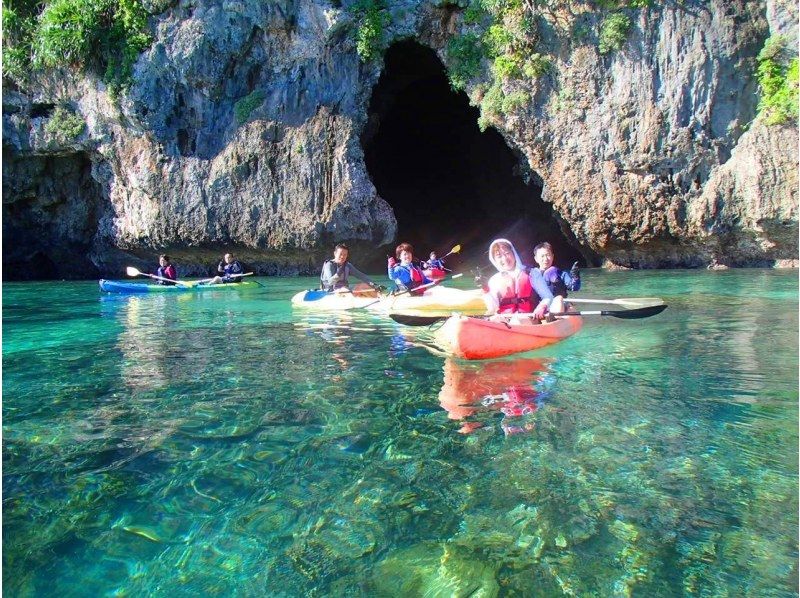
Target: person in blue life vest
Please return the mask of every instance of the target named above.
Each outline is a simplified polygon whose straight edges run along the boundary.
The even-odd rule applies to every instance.
[[[578,265],[578,261],[574,263],[569,271],[561,270],[554,265],[554,253],[551,244],[547,242],[537,244],[534,248],[534,259],[544,279],[554,296],[560,296],[565,299],[570,291],[576,292],[580,290],[581,286],[580,271]]]
[[[239,261],[235,259],[232,253],[225,253],[223,258],[219,263],[217,269],[218,275],[213,278],[206,283],[210,285],[217,284],[240,283],[244,271]]]
[[[428,269],[435,269],[444,270],[444,259],[438,259],[435,251],[431,251],[428,261],[422,263],[423,268]]]
[[[173,281],[177,279],[176,269],[171,263],[169,256],[165,254],[159,255],[159,267],[156,272],[156,276]],[[165,280],[157,280],[156,283],[163,285],[173,285],[176,283]]]
[[[424,293],[424,289],[419,291],[413,291],[417,288],[431,283],[432,281],[425,276],[420,268],[413,264],[413,247],[407,243],[401,243],[396,248],[395,253],[395,257],[388,257],[388,276],[395,284],[399,290],[410,290],[412,295],[420,295]]]
[[[385,288],[372,281],[369,277],[356,268],[353,264],[348,261],[349,253],[349,248],[345,243],[340,243],[335,246],[333,258],[324,262],[320,276],[320,283],[321,289],[329,292],[342,293],[351,292],[349,278],[351,275],[367,284],[376,291],[380,292],[385,290]]]

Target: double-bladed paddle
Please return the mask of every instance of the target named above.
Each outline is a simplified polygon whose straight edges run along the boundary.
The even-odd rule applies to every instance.
[[[144,272],[142,272],[135,268],[128,266],[126,270],[127,275],[133,277],[142,276],[146,276],[152,279],[158,280],[174,284],[181,286],[188,287],[192,285],[186,283],[186,282],[174,280],[168,278],[162,277]]]
[[[443,259],[448,256],[455,253],[459,253],[461,249],[461,247],[459,243],[458,245],[454,246],[449,252],[440,258],[436,258],[439,259]]]
[[[233,274],[227,275],[228,278],[241,277],[250,276],[254,274],[252,271],[247,273],[243,273]],[[201,284],[199,285],[205,284],[211,281],[216,277],[204,279],[195,282],[195,284]]]
[[[551,313],[550,315],[556,317],[570,316],[575,317],[596,316],[594,315],[607,316],[623,319],[641,319],[650,317],[658,314],[665,310],[668,305],[662,304],[626,310],[609,310]],[[388,316],[398,323],[409,326],[426,326],[446,320],[452,316],[416,316],[397,313],[393,313]],[[488,319],[495,316],[470,316],[480,319]],[[525,314],[505,314],[509,317],[516,315],[527,315]]]
[[[573,303],[617,305],[627,309],[663,305],[664,301],[660,298],[631,298],[609,299],[594,299],[574,298],[570,296],[564,299],[568,303]]]

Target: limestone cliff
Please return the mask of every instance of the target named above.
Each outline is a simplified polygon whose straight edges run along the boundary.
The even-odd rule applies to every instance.
[[[37,72],[25,89],[3,92],[3,180],[4,276],[24,278],[26,262],[50,277],[118,275],[123,264],[140,265],[162,250],[176,255],[185,274],[204,272],[222,247],[232,247],[256,270],[263,273],[310,272],[337,239],[371,248],[392,242],[397,229],[391,205],[378,196],[365,165],[361,137],[367,124],[369,99],[383,67],[379,60],[362,64],[355,50],[353,16],[344,6],[311,1],[182,0],[150,21],[155,43],[139,58],[129,92],[113,100],[95,76],[68,71]],[[545,28],[541,44],[555,57],[553,75],[507,84],[508,90],[524,89],[531,101],[491,120],[521,159],[521,170],[536,174],[565,231],[589,259],[626,267],[796,264],[798,235],[797,126],[767,126],[755,118],[758,99],[753,60],[769,34],[780,31],[797,40],[795,3],[715,0],[641,9],[625,47],[610,55],[601,55],[594,44],[577,42]],[[409,0],[395,5],[386,40],[412,38],[434,49],[445,62],[447,40],[465,28],[462,9]],[[60,104],[66,104],[87,123],[79,134],[65,139],[51,123]],[[466,86],[472,102],[480,103],[483,90],[480,75]]]

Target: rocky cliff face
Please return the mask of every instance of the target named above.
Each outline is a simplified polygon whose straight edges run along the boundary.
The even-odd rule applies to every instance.
[[[286,0],[274,3],[227,0],[183,0],[153,21],[154,43],[136,64],[134,85],[120,100],[112,100],[94,77],[67,72],[39,73],[28,89],[3,94],[3,181],[4,275],[23,278],[27,263],[51,277],[118,275],[123,264],[141,266],[162,250],[176,255],[183,275],[203,272],[225,246],[261,273],[311,272],[338,239],[372,248],[392,242],[397,231],[392,209],[376,192],[365,166],[360,137],[367,123],[370,93],[381,72],[381,62],[361,64],[354,48],[352,18],[345,8],[310,0]],[[617,53],[602,57],[594,45],[567,41],[552,31],[542,41],[555,58],[556,75],[507,85],[527,90],[532,101],[493,122],[522,161],[521,169],[538,175],[560,221],[587,256],[601,256],[607,265],[636,267],[793,264],[798,256],[797,126],[766,126],[756,119],[755,56],[771,32],[782,31],[796,39],[796,7],[794,3],[716,0],[694,6],[687,4],[641,10],[627,44]],[[389,37],[418,39],[445,59],[446,40],[463,26],[460,10],[409,1],[396,6]],[[82,134],[67,140],[53,132],[54,106],[66,102],[87,124]],[[480,102],[479,79],[466,88],[474,102]]]

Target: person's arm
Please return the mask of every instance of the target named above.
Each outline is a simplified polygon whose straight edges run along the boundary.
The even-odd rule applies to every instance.
[[[172,280],[176,280],[177,276],[175,267],[171,264],[164,270],[165,278],[168,278]]]
[[[238,260],[236,260],[231,264],[230,273],[231,274],[241,274],[244,272],[243,268]]]
[[[546,282],[542,273],[538,268],[533,268],[529,271],[532,287],[541,300],[535,308],[533,314],[540,319],[546,312],[554,297],[549,287]]]
[[[481,287],[483,291],[483,298],[486,305],[488,314],[496,314],[499,309],[499,304],[498,295],[495,288],[496,287],[497,275],[494,275],[487,280],[481,278]]]
[[[220,275],[224,275],[225,273],[225,265],[224,260],[221,260],[218,265],[217,270],[218,274]]]
[[[351,274],[363,282],[368,284],[373,287],[379,286],[373,281],[365,274],[356,268],[353,264],[348,262],[347,266],[349,269],[348,276]]]

